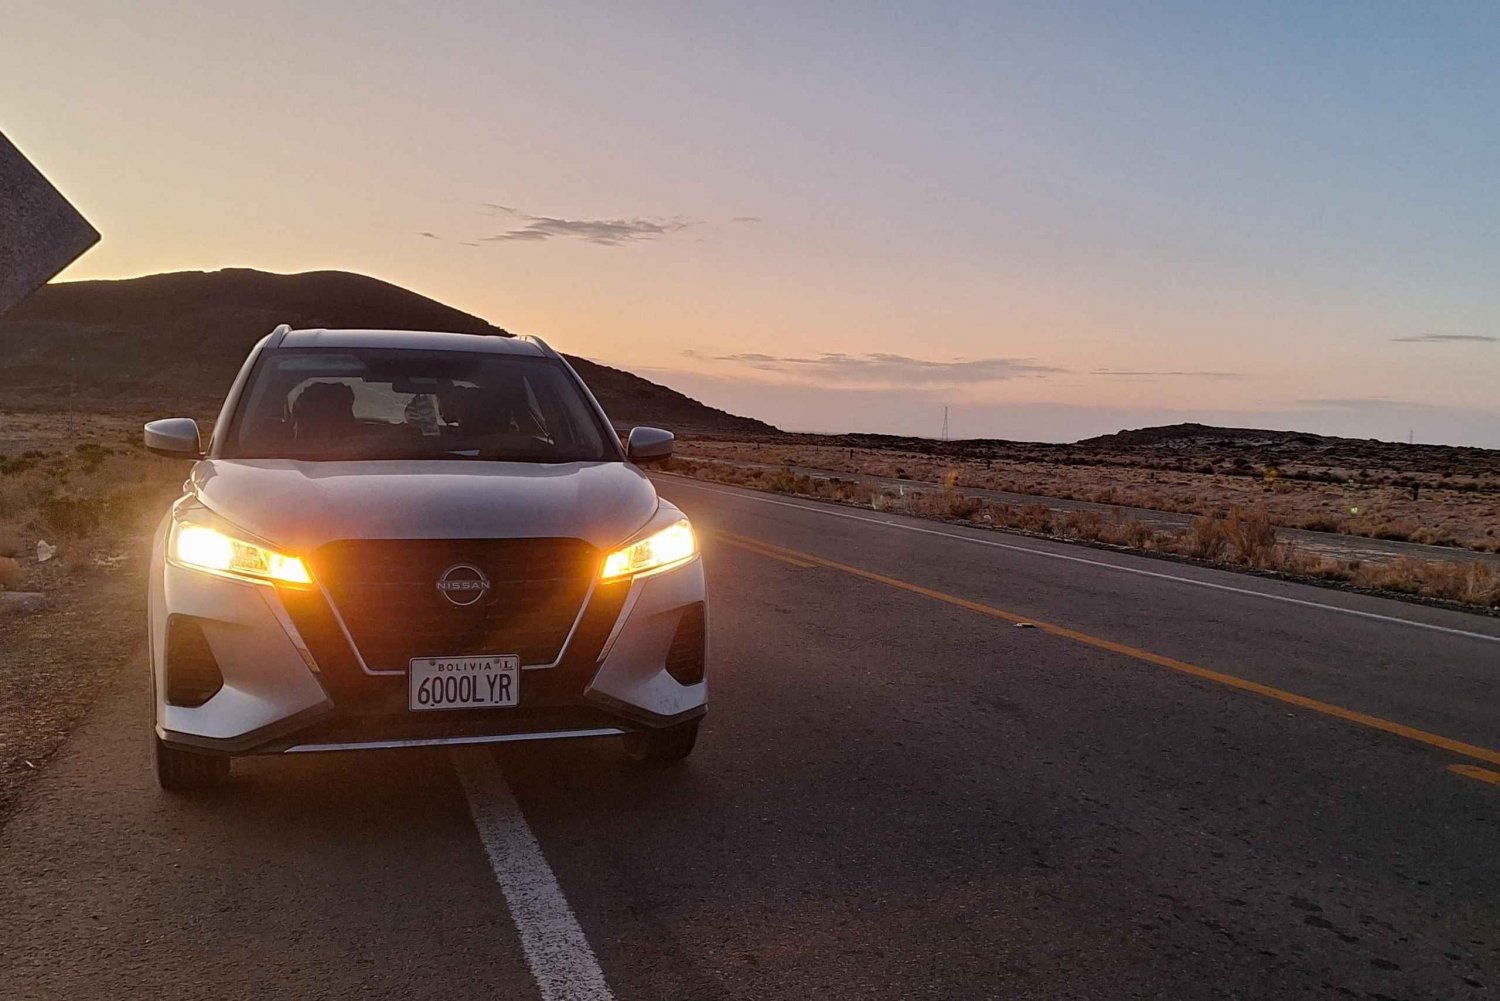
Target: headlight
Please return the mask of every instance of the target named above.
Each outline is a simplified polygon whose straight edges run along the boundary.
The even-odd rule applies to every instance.
[[[688,560],[697,552],[695,537],[688,521],[683,519],[635,543],[609,554],[605,559],[601,576],[604,581],[655,570]]]
[[[228,574],[293,584],[310,584],[312,579],[301,559],[235,538],[207,525],[188,523],[178,523],[173,526],[171,552],[176,561],[195,568]]]

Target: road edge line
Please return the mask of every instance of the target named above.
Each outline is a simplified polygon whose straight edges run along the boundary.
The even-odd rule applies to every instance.
[[[526,962],[544,1001],[614,1001],[597,960],[491,751],[464,747],[449,754],[469,804],[471,815],[519,936]]]

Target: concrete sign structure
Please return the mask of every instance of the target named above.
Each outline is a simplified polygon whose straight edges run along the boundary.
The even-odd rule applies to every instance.
[[[14,307],[96,243],[101,236],[19,151],[4,135],[0,132],[0,315]]]

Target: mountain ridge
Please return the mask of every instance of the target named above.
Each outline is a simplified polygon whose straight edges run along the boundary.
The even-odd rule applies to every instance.
[[[277,325],[452,331],[500,336],[509,332],[486,320],[384,280],[350,272],[330,270],[280,274],[245,268],[227,268],[214,271],[182,271],[127,278],[49,284],[0,320],[0,393],[15,401],[60,400],[111,405],[170,404],[203,411],[221,401],[249,349]],[[623,370],[569,354],[568,358],[617,424],[654,423],[673,429],[727,433],[775,433],[776,429],[762,421],[728,413]]]

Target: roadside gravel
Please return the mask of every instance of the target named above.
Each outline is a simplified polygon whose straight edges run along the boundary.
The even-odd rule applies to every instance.
[[[96,565],[91,557],[83,567],[57,559],[41,564],[26,560],[27,588],[47,594],[49,607],[38,613],[0,616],[0,827],[31,778],[41,773],[77,723],[86,715],[103,678],[110,672],[132,666],[125,662],[137,654],[144,631],[146,544],[138,540],[127,553],[100,553],[107,565]]]

